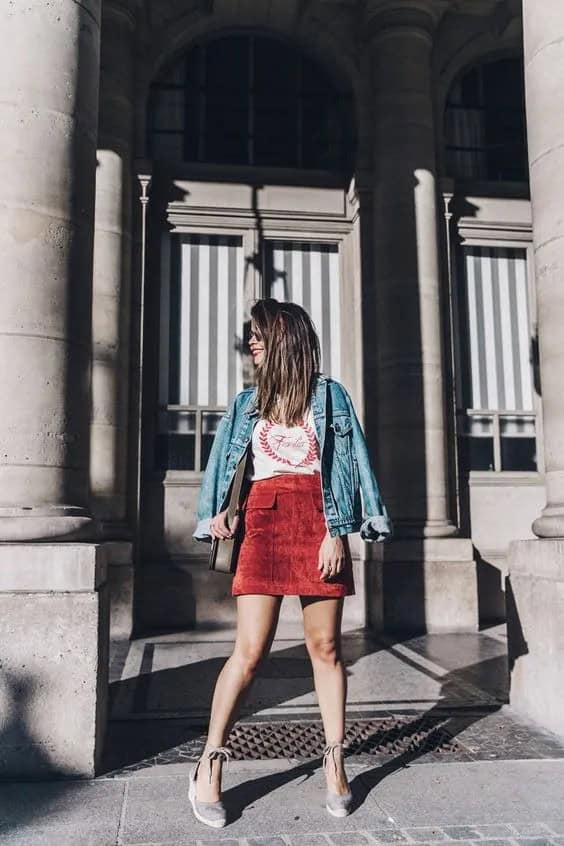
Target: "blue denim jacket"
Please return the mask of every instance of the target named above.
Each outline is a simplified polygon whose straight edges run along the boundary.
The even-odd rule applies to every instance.
[[[321,455],[321,482],[326,525],[332,537],[359,531],[364,541],[383,541],[392,536],[393,526],[381,497],[377,481],[372,469],[365,439],[348,392],[339,382],[319,374],[312,397],[312,407]],[[255,388],[247,388],[239,393],[232,402],[219,423],[201,485],[198,506],[198,522],[193,537],[198,540],[210,542],[210,522],[212,517],[226,507],[229,489],[238,463],[249,445],[259,414],[255,404]]]

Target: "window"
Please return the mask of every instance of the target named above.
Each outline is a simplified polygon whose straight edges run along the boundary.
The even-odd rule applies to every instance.
[[[513,181],[528,182],[528,169],[526,143],[526,127],[522,62],[520,58],[511,58],[481,64],[463,73],[453,85],[447,103],[445,116],[446,162],[448,175],[459,179],[494,181]]]
[[[242,239],[237,237],[218,237],[202,235],[188,235],[165,240],[163,248],[163,264],[160,317],[159,432],[157,439],[157,466],[163,469],[199,470],[205,467],[218,422],[229,401],[243,386],[243,330],[244,276]]]
[[[458,293],[460,303],[459,372],[459,416],[460,450],[462,466],[468,470],[537,470],[536,445],[528,297],[526,251],[522,249],[465,247],[462,254],[462,290]]]
[[[171,160],[236,165],[272,166],[343,171],[350,167],[352,152],[352,111],[349,97],[339,91],[328,77],[309,59],[286,45],[272,38],[240,35],[220,38],[194,48],[163,71],[152,85],[149,106],[149,153],[152,157]]]

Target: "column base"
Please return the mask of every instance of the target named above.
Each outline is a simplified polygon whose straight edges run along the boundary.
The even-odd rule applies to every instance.
[[[564,538],[564,509],[561,507],[554,507],[546,506],[538,518],[533,521],[532,530],[539,538]]]
[[[367,561],[368,624],[376,631],[418,633],[459,632],[478,631],[478,619],[477,571],[471,540],[460,538],[421,538],[417,540],[399,540],[381,544],[372,544],[373,560]]]
[[[69,506],[55,506],[35,507],[0,507],[0,543],[11,542],[15,543],[26,542],[68,540],[96,540],[98,532],[97,523],[87,510],[79,507]]]
[[[33,779],[54,777],[94,777],[101,758],[107,718],[109,619],[106,553],[102,547],[90,544],[17,544],[0,546],[0,711],[4,720],[0,738],[0,779]]]
[[[562,658],[564,654],[564,538],[556,539],[521,540],[511,542],[508,554],[508,573],[506,584],[510,678],[510,705],[519,713],[551,731],[564,736],[564,662]]]

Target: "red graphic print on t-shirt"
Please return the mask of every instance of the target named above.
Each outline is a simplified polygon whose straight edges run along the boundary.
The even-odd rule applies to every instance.
[[[314,463],[319,457],[319,446],[314,432],[311,426],[306,423],[300,427],[293,427],[294,430],[284,427],[270,421],[265,421],[259,434],[259,443],[263,452],[276,462],[293,467],[306,467]]]

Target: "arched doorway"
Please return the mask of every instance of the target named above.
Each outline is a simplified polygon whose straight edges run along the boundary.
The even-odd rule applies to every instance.
[[[252,382],[252,366],[245,346],[249,307],[255,297],[270,295],[299,302],[310,311],[320,334],[324,372],[345,380],[354,393],[361,380],[360,263],[358,252],[358,210],[351,186],[355,152],[355,123],[350,93],[307,56],[284,41],[252,33],[219,36],[188,49],[164,67],[150,88],[146,144],[153,163],[150,239],[146,296],[141,537],[137,597],[138,628],[171,626],[210,627],[229,624],[235,615],[228,582],[207,571],[208,548],[191,540],[199,484],[219,418],[233,394]],[[361,562],[357,560],[357,595],[347,609],[351,626],[364,624],[364,582]],[[292,618],[300,609],[287,601],[285,614]]]

